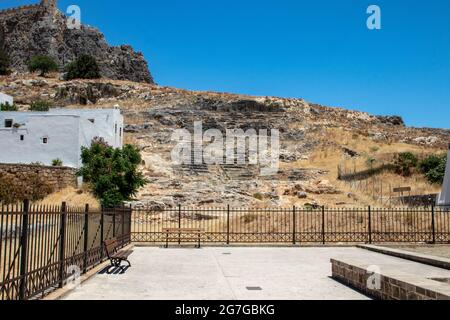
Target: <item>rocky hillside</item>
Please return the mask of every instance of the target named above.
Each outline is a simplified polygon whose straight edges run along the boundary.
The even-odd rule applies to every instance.
[[[102,33],[90,26],[82,25],[80,29],[68,29],[67,24],[67,18],[57,9],[55,0],[44,0],[39,4],[0,11],[0,45],[7,53],[11,61],[11,66],[14,71],[23,72],[27,70],[27,64],[31,58],[37,55],[48,55],[54,58],[62,68],[80,55],[87,54],[94,56],[99,64],[102,76],[109,79],[129,80],[131,81],[153,83],[153,79],[149,71],[147,63],[142,53],[135,52],[131,46],[123,45],[115,48],[108,45]]]
[[[119,105],[125,117],[125,140],[138,145],[142,153],[144,161],[142,169],[151,182],[139,193],[139,200],[157,207],[184,205],[200,206],[237,205],[260,206],[318,204],[353,206],[371,204],[371,200],[356,191],[350,190],[337,180],[337,165],[346,162],[365,164],[368,158],[382,159],[395,152],[412,151],[421,154],[444,151],[450,138],[450,130],[406,127],[400,117],[375,116],[366,113],[322,106],[299,99],[286,99],[274,97],[258,97],[210,92],[198,92],[133,82],[105,80],[90,81],[86,80],[66,81],[44,78],[4,77],[0,79],[0,91],[12,95],[21,109],[25,111],[34,100],[47,99],[62,107],[97,108]],[[260,177],[258,165],[189,165],[177,166],[172,163],[170,153],[176,143],[170,140],[174,130],[180,128],[191,128],[196,120],[203,122],[203,129],[216,128],[222,131],[233,128],[257,128],[278,129],[281,135],[281,165],[277,176]],[[397,181],[402,185],[406,183],[423,188],[419,192],[436,192],[436,188],[415,177],[413,181]]]

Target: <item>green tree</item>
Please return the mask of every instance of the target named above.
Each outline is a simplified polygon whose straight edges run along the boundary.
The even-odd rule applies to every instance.
[[[39,55],[34,57],[33,57],[28,64],[28,68],[30,72],[34,72],[38,71],[40,72],[40,76],[44,76],[49,72],[54,71],[58,71],[58,66],[54,59],[51,57],[43,55]]]
[[[9,74],[9,71],[10,61],[8,56],[4,50],[5,49],[0,48],[0,75],[5,75]]]
[[[426,177],[430,183],[442,183],[444,178],[447,159],[447,154],[437,155],[433,154],[420,161],[419,166],[420,170]]]
[[[0,104],[0,111],[18,111],[18,107],[14,104],[9,104],[9,102],[4,102],[6,103]]]
[[[138,150],[135,146],[129,145],[125,145],[122,149],[110,147],[102,138],[95,138],[92,143],[90,148],[83,147],[81,155],[82,163],[82,167],[78,170],[77,175],[82,176],[84,181],[90,184],[95,196],[100,199],[103,206],[108,207],[112,207],[118,205],[124,201],[130,200],[136,193],[140,187],[144,186],[147,182],[143,175],[138,169],[142,160]]]
[[[101,77],[99,67],[94,57],[87,55],[82,55],[74,61],[67,65],[65,69],[66,73],[65,80],[77,79],[96,79]]]
[[[45,112],[43,111],[48,111],[51,106],[52,108],[52,103],[48,101],[42,100],[37,100],[39,101],[34,101],[31,105],[29,109],[31,111],[40,111]]]
[[[397,155],[394,161],[394,164],[396,168],[396,172],[401,175],[404,176],[410,176],[412,172],[413,169],[417,167],[418,161],[418,160],[417,156],[410,152],[404,152],[397,154]]]

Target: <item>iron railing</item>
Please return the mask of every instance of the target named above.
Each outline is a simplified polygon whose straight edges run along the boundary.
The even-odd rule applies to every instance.
[[[69,207],[64,203],[60,206],[50,206],[30,205],[27,200],[23,204],[14,206],[0,206],[0,300],[29,299],[38,298],[63,285],[77,272],[81,274],[105,260],[106,256],[102,242],[115,236],[123,247],[132,241],[163,245],[166,241],[165,228],[194,228],[203,230],[201,242],[226,244],[239,243],[280,243],[301,244],[403,242],[450,243],[450,212],[442,208],[393,208],[389,209],[371,208],[303,208],[298,207],[284,208],[186,208],[179,207],[160,210],[120,208],[90,211],[88,205],[84,208]],[[181,243],[192,240],[192,235],[180,233],[176,236],[171,236],[169,241]]]
[[[88,204],[83,208],[68,207],[64,202],[59,206],[30,205],[27,200],[23,204],[11,206],[0,206],[0,300],[32,299],[41,297],[58,287],[62,287],[75,273],[82,274],[94,266],[105,260],[106,255],[104,251],[103,241],[115,236],[123,247],[130,243],[131,209],[123,207],[119,208],[90,211]]]
[[[163,231],[164,228],[194,228],[203,230],[203,234],[201,239],[203,243],[290,243],[294,244],[359,243],[403,242],[450,243],[450,212],[438,207],[420,208],[395,208],[385,209],[368,207],[364,208],[302,208],[304,207],[251,209],[243,208],[186,208],[179,207],[160,210],[144,209],[134,209],[132,215],[131,241],[160,244],[166,242],[166,235]],[[193,236],[181,234],[177,237],[171,236],[169,241],[182,243]]]

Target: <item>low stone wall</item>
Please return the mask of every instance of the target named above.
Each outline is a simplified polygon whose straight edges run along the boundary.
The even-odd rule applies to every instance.
[[[393,256],[433,266],[445,269],[450,270],[450,259],[445,258],[416,252],[412,252],[404,250],[384,247],[372,245],[357,245],[357,247],[371,251]],[[437,247],[434,244],[433,247]],[[442,248],[446,248],[446,246]]]
[[[75,169],[67,167],[58,167],[34,165],[16,164],[0,164],[0,176],[3,175],[12,176],[16,180],[19,185],[25,189],[27,188],[26,181],[28,176],[37,174],[45,180],[47,184],[51,187],[53,191],[57,191],[69,186],[76,186],[76,182]]]
[[[390,300],[450,300],[450,295],[439,290],[437,285],[428,285],[425,283],[433,280],[424,279],[420,282],[424,285],[415,284],[414,281],[405,281],[405,279],[400,280],[400,279],[380,274],[380,289],[370,289],[367,285],[369,274],[366,268],[356,265],[356,263],[348,263],[334,259],[331,259],[332,269],[332,277],[362,292],[377,299]],[[447,284],[441,284],[447,287]]]

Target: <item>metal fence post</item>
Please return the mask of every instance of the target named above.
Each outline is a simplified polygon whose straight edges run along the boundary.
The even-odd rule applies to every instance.
[[[104,208],[105,207],[101,206],[101,210],[100,225],[100,261],[103,261],[104,252],[104,248],[103,244],[104,240]]]
[[[126,245],[125,244],[125,204],[122,204],[121,224],[121,232],[122,246]],[[131,216],[131,211],[130,214]]]
[[[296,242],[296,208],[294,204],[293,209],[293,243],[295,246]]]
[[[230,234],[230,206],[228,203],[227,208],[227,242],[226,240],[227,246],[230,242],[230,236],[229,238]]]
[[[113,210],[113,238],[115,238],[116,234],[116,207],[114,207]]]
[[[87,270],[88,260],[88,245],[89,225],[89,204],[87,204],[85,205],[84,224],[84,258],[83,267],[83,271],[85,274]]]
[[[60,229],[60,233],[59,238],[60,236],[59,259],[60,263],[59,270],[59,288],[62,288],[64,283],[65,263],[65,243],[66,223],[67,213],[66,202],[62,202],[61,208]]]
[[[129,206],[129,211],[127,217],[128,226],[127,231],[127,244],[131,242],[131,236],[132,220],[133,208],[131,203]]]
[[[179,204],[178,209],[178,229],[181,229],[181,204]],[[179,232],[178,237],[178,243],[180,246],[181,242],[181,235]]]
[[[325,206],[322,206],[322,243],[324,246],[325,242]]]
[[[19,299],[22,300],[26,300],[27,273],[27,264],[28,260],[27,254],[28,232],[29,208],[29,200],[24,200],[23,205],[23,214],[21,234],[21,248],[20,271],[20,276]]]
[[[436,206],[432,205],[432,212],[431,210],[432,218],[432,241],[434,245],[436,242],[436,238],[435,221],[435,207]]]
[[[372,242],[372,238],[371,217],[371,206],[368,206],[368,230],[369,240],[369,244],[373,243]]]

